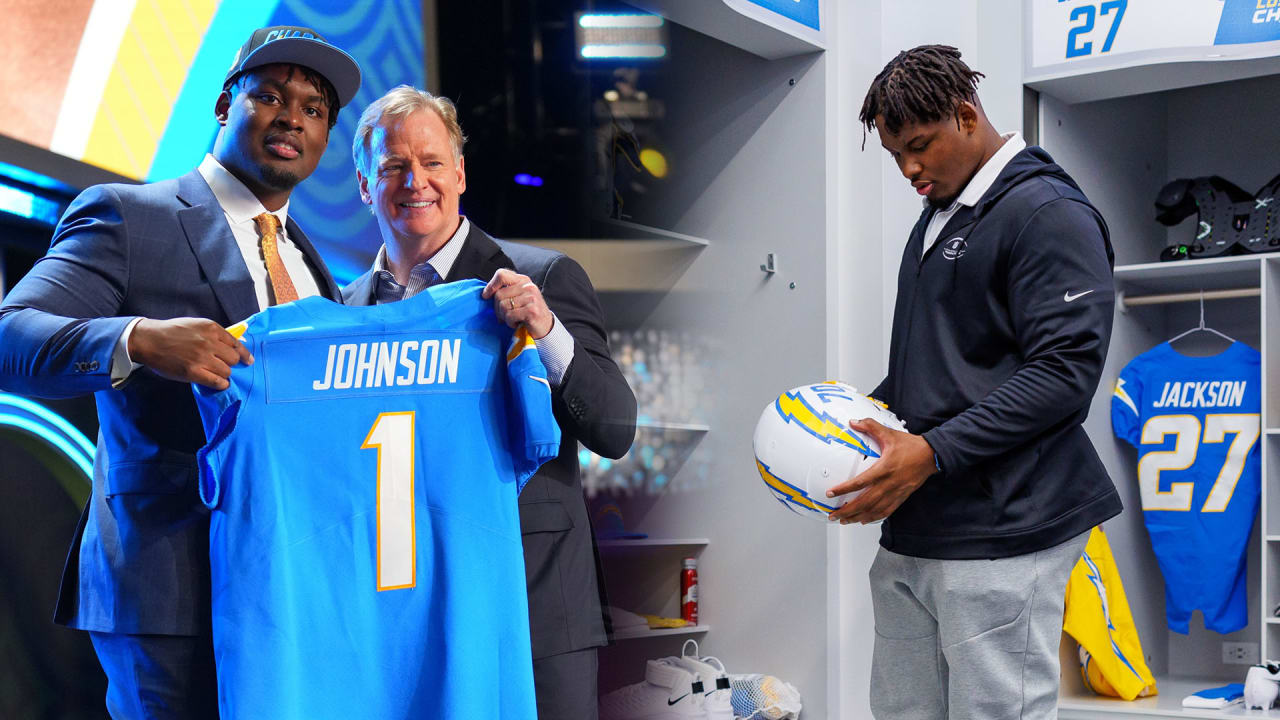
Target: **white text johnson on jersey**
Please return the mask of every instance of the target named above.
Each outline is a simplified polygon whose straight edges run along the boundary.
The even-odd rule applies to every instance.
[[[445,340],[429,339],[391,342],[373,342],[330,344],[323,378],[312,381],[313,390],[347,389],[456,383],[461,339]]]
[[[1165,382],[1159,401],[1153,404],[1154,408],[1175,407],[1187,408],[1202,407],[1230,407],[1242,405],[1247,381],[1228,381],[1176,382]]]

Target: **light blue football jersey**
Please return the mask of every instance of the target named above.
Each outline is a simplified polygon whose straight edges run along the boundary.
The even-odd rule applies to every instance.
[[[262,311],[230,330],[250,348],[256,363],[234,367],[229,389],[217,392],[196,386],[196,398],[209,442],[200,453],[200,495],[211,511],[212,622],[222,718],[489,718],[507,720],[536,718],[525,579],[517,496],[530,475],[559,451],[560,432],[552,413],[550,387],[531,337],[502,325],[481,295],[483,283],[471,280],[437,286],[401,303],[350,308],[316,296]]]
[[[1193,609],[1202,610],[1205,626],[1222,634],[1242,629],[1248,624],[1246,589],[1247,545],[1258,510],[1260,490],[1260,353],[1237,341],[1219,355],[1189,358],[1164,343],[1134,358],[1119,375],[1112,399],[1112,423],[1115,434],[1138,449],[1138,481],[1146,526],[1165,581],[1167,624],[1174,631],[1186,634]]]

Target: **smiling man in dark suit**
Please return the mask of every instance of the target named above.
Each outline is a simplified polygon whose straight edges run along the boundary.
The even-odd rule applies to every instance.
[[[459,199],[466,187],[462,133],[451,101],[402,85],[371,104],[364,112],[357,127],[353,148],[361,197],[375,214],[384,243],[371,269],[343,290],[345,302],[357,305],[391,302],[406,298],[434,284],[472,278],[489,281],[483,295],[493,300],[496,314],[510,326],[525,325],[533,337],[553,388],[553,408],[564,438],[558,458],[544,464],[519,497],[526,568],[535,681],[539,718],[596,718],[596,648],[607,642],[598,563],[579,476],[578,443],[601,455],[615,459],[626,453],[635,437],[636,398],[609,353],[601,308],[591,283],[580,265],[562,254],[492,239],[459,213]]]
[[[360,70],[352,58],[307,28],[275,27],[256,30],[239,51],[213,109],[220,128],[212,153],[193,171],[176,179],[145,185],[105,185],[88,188],[73,203],[56,228],[50,250],[14,288],[0,308],[0,389],[49,398],[96,392],[100,425],[92,493],[69,553],[55,621],[89,632],[108,679],[107,707],[114,718],[217,718],[218,712],[209,605],[208,514],[197,497],[195,452],[206,442],[189,383],[225,389],[232,365],[253,361],[246,349],[223,329],[270,305],[317,293],[338,300],[338,289],[314,248],[288,214],[290,191],[313,172],[325,149],[340,106],[350,101],[360,85]]]

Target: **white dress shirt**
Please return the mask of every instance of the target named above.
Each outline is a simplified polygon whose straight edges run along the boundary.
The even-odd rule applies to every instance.
[[[197,168],[221,207],[251,277],[260,309],[270,306],[270,280],[260,246],[260,236],[253,218],[267,211],[254,194],[238,179],[229,172],[209,153]],[[280,257],[300,298],[319,295],[318,284],[301,249],[289,239],[286,227],[289,206],[287,201],[284,206],[274,213],[280,221],[281,228],[277,233],[277,246]],[[111,376],[114,384],[118,384],[140,365],[131,361],[127,352],[128,340],[134,327],[143,318],[138,318],[128,324],[116,345],[111,364]]]
[[[431,285],[432,273],[425,271],[428,265],[442,280],[447,277],[460,254],[471,226],[468,219],[463,215],[458,228],[448,241],[430,258],[411,269],[409,280],[400,299],[408,299]],[[548,380],[552,386],[558,386],[574,356],[574,342],[571,335],[552,312],[553,326],[546,336],[534,341],[541,361],[547,369]],[[379,249],[373,265],[375,287],[374,292],[375,302],[381,303],[377,290],[379,284],[389,282],[398,286],[387,261],[386,244]]]
[[[990,188],[999,175],[1014,156],[1026,148],[1026,143],[1017,131],[1001,134],[1005,141],[1001,147],[975,174],[949,207],[934,213],[926,229],[923,240],[922,257],[936,242],[941,232],[951,218],[961,206],[973,207]],[[923,202],[926,208],[930,205],[926,197]]]
[[[471,226],[467,218],[462,216],[459,226],[449,240],[433,255],[426,261],[411,268],[409,281],[404,287],[402,300],[412,297],[429,286],[431,274],[424,271],[429,265],[442,280],[447,277],[460,254]],[[381,279],[384,281],[389,276],[393,283],[395,279],[387,259],[387,250],[385,244],[377,252],[373,266],[376,282]],[[375,302],[383,302],[375,296]]]

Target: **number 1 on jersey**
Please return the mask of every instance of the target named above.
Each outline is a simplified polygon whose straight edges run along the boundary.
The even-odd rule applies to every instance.
[[[415,412],[382,412],[376,419],[360,449],[377,449],[377,492],[376,496],[377,548],[377,591],[411,588],[416,585],[414,498],[414,428]]]

